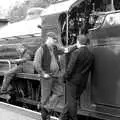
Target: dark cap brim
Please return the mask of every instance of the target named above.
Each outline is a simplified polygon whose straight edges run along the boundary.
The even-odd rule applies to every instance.
[[[42,29],[42,26],[40,25],[36,26],[41,29]]]

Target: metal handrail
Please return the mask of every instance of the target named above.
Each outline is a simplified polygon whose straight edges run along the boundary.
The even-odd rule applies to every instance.
[[[0,59],[0,63],[6,63],[4,62],[8,63],[9,67],[10,70],[12,67],[10,60],[6,59]]]

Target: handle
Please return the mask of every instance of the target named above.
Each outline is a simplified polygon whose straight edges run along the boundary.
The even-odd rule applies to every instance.
[[[8,63],[9,67],[10,70],[12,67],[10,60],[0,59],[0,63],[6,63],[4,62]]]

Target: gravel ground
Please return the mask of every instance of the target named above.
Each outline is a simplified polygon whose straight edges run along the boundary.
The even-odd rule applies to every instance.
[[[13,112],[2,108],[0,108],[0,120],[36,120],[29,117],[25,116],[24,116],[18,113]]]
[[[0,103],[0,120],[41,120],[41,116],[39,113],[23,108],[22,108],[5,103],[1,102]]]

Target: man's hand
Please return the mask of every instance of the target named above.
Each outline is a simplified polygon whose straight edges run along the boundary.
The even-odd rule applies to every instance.
[[[68,53],[69,51],[69,49],[68,48],[64,48],[64,53]]]
[[[16,64],[23,63],[27,60],[25,59],[16,59],[14,60],[10,60],[11,63]]]
[[[50,75],[46,73],[44,73],[43,76],[45,78],[50,78]]]
[[[77,48],[80,48],[81,46],[81,44],[79,42],[78,40],[76,44]]]
[[[13,64],[17,64],[18,62],[18,60],[14,59],[16,60],[11,60],[9,61]]]

